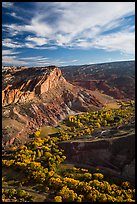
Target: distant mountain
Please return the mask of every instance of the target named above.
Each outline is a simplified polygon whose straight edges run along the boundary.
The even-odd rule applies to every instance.
[[[84,88],[75,86],[66,81],[62,74],[60,69],[56,67],[51,67],[31,68],[21,67],[17,68],[13,67],[9,67],[2,70],[3,83],[2,92],[2,119],[3,141],[3,146],[7,146],[10,145],[24,142],[28,139],[28,135],[33,133],[40,127],[44,125],[56,125],[58,121],[63,119],[70,114],[74,114],[79,112],[84,111],[96,110],[102,107],[106,101],[106,97],[107,97],[107,100],[113,100],[102,94],[98,91],[93,91],[85,89]]]
[[[86,88],[90,90],[98,90],[117,99],[123,99],[127,98],[134,99],[135,97],[135,61],[122,61],[120,62],[115,62],[96,64],[89,65],[71,66],[61,67],[62,73],[65,78],[70,82],[76,85]]]

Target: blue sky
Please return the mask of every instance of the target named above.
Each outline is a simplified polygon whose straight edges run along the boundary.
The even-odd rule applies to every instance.
[[[2,2],[2,65],[4,66],[8,65],[23,66],[42,66],[53,65],[60,66],[84,64],[91,64],[115,61],[134,60],[135,56],[135,3],[133,2]]]

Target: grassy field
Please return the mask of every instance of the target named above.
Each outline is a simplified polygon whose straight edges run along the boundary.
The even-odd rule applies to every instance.
[[[42,138],[47,136],[50,135],[54,134],[58,132],[58,129],[54,127],[50,126],[43,126],[45,127],[41,127],[35,134],[37,136],[42,137]]]
[[[105,104],[105,107],[111,109],[116,109],[120,108],[120,106],[117,102],[113,101],[115,102],[110,102]]]

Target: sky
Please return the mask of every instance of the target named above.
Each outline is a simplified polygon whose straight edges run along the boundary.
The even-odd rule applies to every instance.
[[[91,64],[107,62],[134,60],[135,58],[135,2],[2,2],[2,65],[5,66],[28,66],[26,67],[39,66],[43,67],[51,65],[60,66],[74,65]]]

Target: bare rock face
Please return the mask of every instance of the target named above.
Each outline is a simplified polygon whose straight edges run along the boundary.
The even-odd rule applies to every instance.
[[[126,99],[126,98],[135,100],[135,61],[123,61],[121,62],[113,62],[97,64],[83,65],[78,65],[62,67],[61,69],[64,77],[75,85],[75,84],[88,89],[91,90],[95,90],[97,89],[104,92],[104,93],[113,97],[117,99]]]
[[[135,158],[131,161],[130,162],[130,163],[125,165],[122,172],[122,176],[127,178],[127,177],[131,179],[132,181],[134,177],[135,180]]]
[[[100,90],[104,90],[102,91],[108,95],[113,96],[115,98],[119,99],[123,99],[127,97],[125,93],[121,90],[117,89],[119,88],[109,86],[105,81],[100,80],[97,84],[97,88]]]
[[[135,134],[130,135],[104,139],[91,140],[83,141],[79,139],[79,140],[75,141],[75,140],[60,142],[59,145],[63,150],[64,148],[64,154],[66,155],[67,159],[70,163],[85,165],[88,165],[88,167],[94,167],[99,168],[105,172],[108,172],[119,177],[126,179],[130,181],[135,182]]]
[[[35,76],[31,79],[25,80],[25,76],[23,81],[19,79],[19,80],[11,84],[6,86],[7,87],[2,90],[2,104],[3,106],[11,104],[11,103],[24,102],[27,100],[29,100],[33,99],[35,95],[39,95],[38,96],[43,93],[48,91],[49,89],[54,88],[55,88],[61,76],[61,71],[57,68],[56,67],[53,71],[52,69],[48,76],[47,75],[35,77],[37,76]],[[47,74],[46,72],[45,74]]]
[[[29,68],[23,68],[4,70],[3,73],[2,107],[3,114],[2,117],[3,135],[3,146],[6,144],[13,144],[19,142],[19,143],[27,140],[28,136],[34,132],[40,127],[44,125],[56,125],[58,121],[63,119],[68,115],[77,113],[83,111],[88,111],[97,110],[103,106],[104,101],[104,97],[101,93],[88,90],[73,85],[66,81],[62,74],[60,69],[56,67]],[[12,140],[13,137],[16,140]]]

